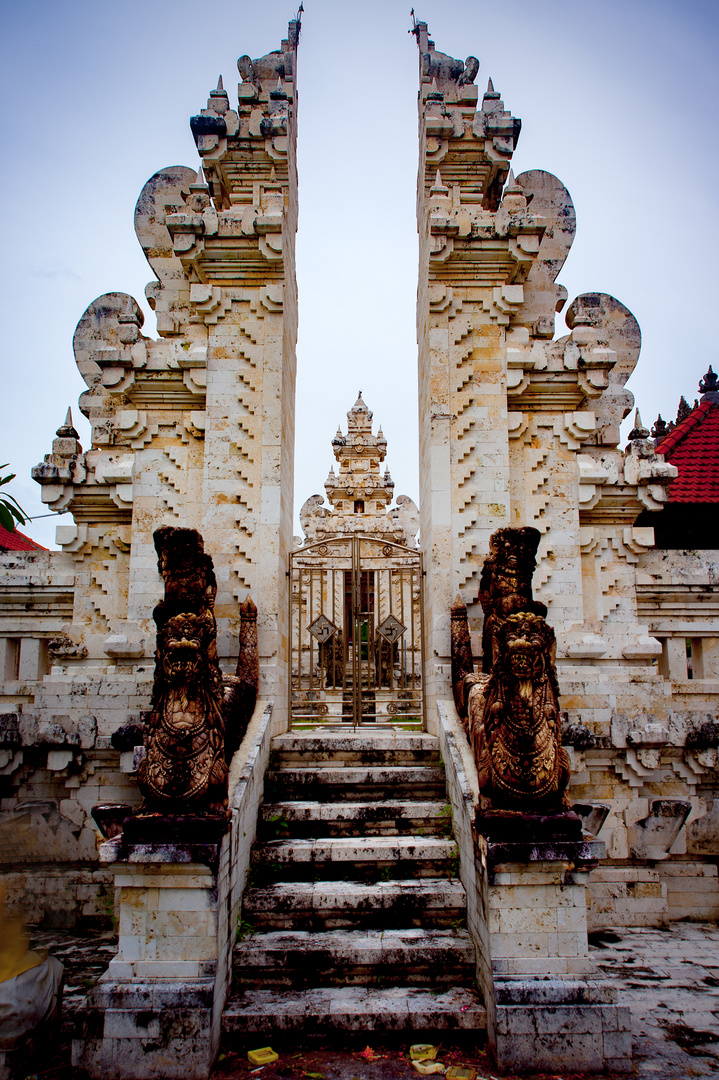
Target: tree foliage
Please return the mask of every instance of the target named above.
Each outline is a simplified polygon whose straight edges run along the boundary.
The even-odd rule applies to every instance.
[[[7,531],[11,532],[15,531],[16,523],[22,525],[26,524],[29,520],[15,498],[7,493],[3,493],[0,497],[0,523]],[[4,476],[0,476],[0,487],[7,485],[15,478],[16,474],[12,473]],[[7,463],[4,465],[0,465],[0,470],[7,467]]]

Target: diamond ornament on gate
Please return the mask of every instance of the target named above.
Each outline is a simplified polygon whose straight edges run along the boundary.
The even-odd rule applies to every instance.
[[[377,633],[383,637],[389,644],[393,644],[403,635],[407,628],[393,615],[389,615],[384,621],[377,626]]]
[[[320,614],[312,623],[308,625],[307,629],[315,638],[320,644],[324,644],[337,632],[338,628],[324,614]]]

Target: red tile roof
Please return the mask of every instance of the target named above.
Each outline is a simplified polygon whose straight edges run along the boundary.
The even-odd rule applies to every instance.
[[[656,450],[679,469],[679,474],[669,487],[669,500],[673,503],[719,503],[719,404],[707,401],[701,403],[657,445]]]
[[[16,551],[47,550],[25,535],[18,530],[10,532],[0,525],[0,551]]]

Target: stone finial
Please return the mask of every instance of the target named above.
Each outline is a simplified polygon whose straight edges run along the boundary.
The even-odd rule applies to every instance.
[[[445,194],[448,192],[448,188],[444,186],[441,175],[440,169],[438,168],[436,173],[435,180],[433,187],[430,189],[432,194],[437,193]]]
[[[486,113],[492,113],[501,110],[503,107],[500,94],[495,89],[493,80],[489,77],[487,88],[483,97],[482,107],[482,111]]]
[[[648,429],[643,425],[638,407],[635,411],[634,426],[629,435],[629,442],[640,440],[648,439],[650,435],[649,429]]]
[[[71,407],[68,408],[64,424],[59,427],[56,432],[57,437],[62,438],[66,438],[79,439],[79,434],[73,424]]]
[[[283,87],[280,75],[278,75],[276,87],[270,92],[270,100],[287,100],[288,96]]]
[[[364,424],[369,423],[371,430],[371,424],[373,415],[368,408],[362,397],[362,392],[360,389],[357,400],[347,415],[349,423],[355,426],[359,420]]]
[[[451,204],[450,193],[449,188],[443,184],[441,173],[439,169],[437,169],[435,180],[433,185],[430,190],[430,205],[434,210],[445,211],[449,209]]]
[[[224,89],[222,77],[220,74],[216,89],[210,91],[207,107],[208,111],[222,117],[229,111],[229,97]]]
[[[527,200],[522,188],[517,184],[512,170],[510,169],[503,195],[501,205],[502,209],[510,213],[516,213],[527,208]]]
[[[206,178],[202,164],[200,164],[195,181],[190,183],[188,191],[182,191],[181,195],[188,209],[194,213],[201,214],[210,204],[210,192],[209,185]]]
[[[719,404],[719,376],[713,372],[712,366],[710,365],[707,372],[699,384],[699,390],[702,396],[701,402],[707,402]]]
[[[437,84],[436,78],[433,78],[429,92],[427,94],[427,101],[444,101],[444,95],[440,91]]]

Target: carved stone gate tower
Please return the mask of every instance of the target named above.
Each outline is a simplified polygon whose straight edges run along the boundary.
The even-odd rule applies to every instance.
[[[661,508],[674,470],[655,455],[653,443],[632,443],[626,454],[618,448],[619,426],[634,401],[624,386],[637,362],[641,338],[638,324],[626,307],[605,293],[579,295],[565,312],[569,335],[555,338],[555,315],[567,302],[566,288],[555,283],[575,236],[575,212],[569,192],[553,174],[535,169],[514,178],[509,167],[521,128],[489,81],[481,100],[475,83],[480,61],[470,55],[464,63],[436,50],[424,21],[414,26],[420,58],[418,217],[420,248],[417,325],[419,347],[421,538],[427,569],[426,607],[428,719],[431,731],[435,700],[450,696],[448,654],[450,606],[458,592],[469,606],[471,627],[477,635],[482,617],[477,604],[480,574],[492,532],[507,525],[534,525],[541,533],[535,588],[557,630],[560,663],[575,671],[578,684],[596,687],[600,662],[613,670],[622,710],[664,709],[664,686],[646,671],[662,648],[639,621],[635,583],[637,562],[654,546],[653,529],[635,526],[641,510]],[[599,733],[608,735],[607,710],[595,712]],[[585,699],[582,719],[594,721],[593,706]],[[641,671],[641,694],[635,688],[637,670]]]
[[[221,81],[191,125],[202,163],[199,173],[185,166],[162,169],[145,184],[135,210],[135,231],[155,276],[145,293],[157,316],[158,341],[142,335],[143,315],[133,297],[117,293],[101,296],[88,307],[73,339],[77,363],[88,388],[79,405],[92,424],[92,447],[84,454],[70,420],[60,429],[51,454],[33,471],[52,510],[72,510],[76,524],[57,530],[74,577],[74,611],[66,639],[56,650],[70,684],[78,670],[119,661],[126,676],[152,652],[152,611],[159,588],[152,534],[161,524],[198,528],[214,561],[218,585],[216,607],[221,658],[228,662],[237,649],[238,605],[250,592],[259,610],[259,644],[262,687],[281,686],[286,672],[287,629],[284,596],[287,553],[291,542],[297,313],[294,246],[297,221],[296,122],[296,64],[299,23],[293,20],[281,49],[253,62],[246,55],[237,62],[243,77],[233,101]],[[276,719],[283,723],[284,696],[277,694]]]

